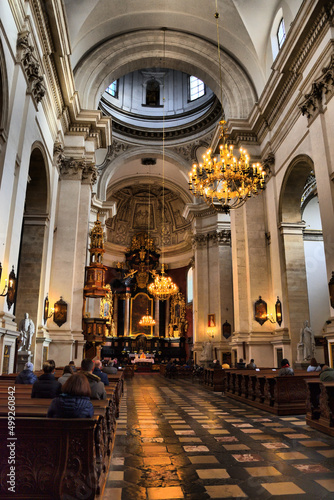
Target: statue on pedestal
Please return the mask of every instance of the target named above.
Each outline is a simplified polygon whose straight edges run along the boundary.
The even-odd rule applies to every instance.
[[[213,358],[212,353],[212,343],[208,341],[209,342],[204,342],[202,347],[202,351],[200,355],[200,361],[212,361]]]
[[[308,321],[305,321],[303,327],[300,332],[300,343],[297,345],[299,346],[303,345],[303,358],[304,360],[308,360],[314,357],[315,341],[313,332],[309,325]]]
[[[25,313],[25,318],[20,321],[19,326],[19,330],[21,334],[21,339],[22,343],[20,347],[19,346],[19,351],[29,351],[34,333],[35,333],[35,326],[33,322],[29,317],[29,313]]]

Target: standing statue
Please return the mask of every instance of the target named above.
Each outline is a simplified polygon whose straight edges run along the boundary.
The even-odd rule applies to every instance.
[[[304,360],[308,360],[314,357],[315,341],[313,332],[309,325],[308,321],[305,321],[303,327],[300,332],[300,342],[303,346],[304,358]]]
[[[209,342],[204,342],[202,347],[202,351],[200,355],[200,361],[212,361],[213,358],[212,353],[212,343],[208,341]]]
[[[19,351],[29,351],[34,333],[35,333],[35,326],[33,322],[29,317],[29,313],[25,313],[25,318],[20,321],[19,326],[19,330],[21,334],[21,337],[22,343],[19,349]]]

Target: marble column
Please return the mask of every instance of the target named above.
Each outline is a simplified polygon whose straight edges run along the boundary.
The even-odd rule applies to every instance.
[[[124,334],[125,336],[129,336],[130,332],[130,301],[131,295],[130,293],[126,293],[125,296],[125,310],[124,329]]]
[[[154,331],[154,336],[160,337],[159,336],[159,300],[157,299],[155,299],[155,317],[154,317],[156,324],[155,322]]]
[[[58,205],[54,238],[49,297],[52,305],[62,296],[68,305],[67,312],[67,321],[60,328],[50,319],[48,324],[51,340],[49,356],[58,364],[66,364],[73,356],[74,343],[77,341],[79,360],[82,356],[84,341],[82,329],[83,292],[85,273],[89,213],[91,194],[91,186],[96,180],[96,166],[81,159],[66,158],[63,154],[59,154],[58,163],[60,181],[59,186]]]

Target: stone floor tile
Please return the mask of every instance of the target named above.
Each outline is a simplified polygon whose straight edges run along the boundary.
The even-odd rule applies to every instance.
[[[247,496],[238,485],[227,485],[221,486],[223,485],[216,486],[212,485],[214,486],[205,486],[205,488],[211,499],[212,498],[220,499],[225,498],[247,498]]]
[[[108,478],[108,480],[115,481],[123,481],[124,479],[124,471],[110,471]]]
[[[310,440],[308,441],[299,441],[299,443],[307,447],[308,447],[329,446],[329,445],[321,441]]]
[[[199,445],[200,446],[183,446],[184,449],[186,453],[193,452],[209,452],[209,448],[208,447]]]
[[[208,429],[208,432],[213,435],[221,435],[230,434],[230,432],[228,430],[224,429]]]
[[[327,458],[334,458],[334,450],[315,450],[322,455]]]
[[[330,472],[330,470],[323,466],[319,464],[292,464],[292,466],[296,468],[300,471],[306,473],[323,473]]]
[[[319,480],[315,480],[319,485],[326,489],[330,492],[334,492],[334,479],[321,479]]]
[[[179,441],[185,443],[201,443],[202,441],[202,439],[197,437],[179,437]]]
[[[289,460],[304,459],[308,459],[308,457],[304,454],[300,452],[281,452],[276,454],[276,455],[284,460]]]
[[[190,456],[188,457],[192,464],[206,464],[219,463],[219,462],[215,456],[211,455],[212,456],[209,455],[205,456]]]
[[[231,445],[223,445],[224,448],[228,451],[248,450],[250,450],[250,449],[247,445],[243,444],[233,444]]]
[[[291,482],[278,482],[276,483],[263,483],[260,485],[264,488],[272,495],[282,496],[282,495],[286,496],[290,495],[303,494],[305,493],[305,491],[298,487],[295,483]]]
[[[196,472],[200,479],[223,479],[230,478],[230,476],[225,469],[197,469]]]
[[[232,454],[233,458],[239,462],[256,462],[264,460],[259,456],[259,455],[251,453],[247,453],[249,454]]]
[[[274,476],[278,476],[282,473],[275,468],[276,467],[270,466],[264,466],[262,467],[246,467],[245,469],[251,476],[256,477]]]
[[[296,434],[284,434],[285,437],[292,439],[307,439],[310,437],[304,434],[300,434],[294,433]]]
[[[107,499],[117,500],[121,500],[122,496],[122,488],[105,488],[104,493],[104,498]]]
[[[181,487],[177,486],[172,486],[170,487],[162,487],[158,488],[158,487],[147,488],[147,494],[148,500],[159,500],[176,499],[180,499],[184,498],[184,495],[182,490]]]
[[[290,447],[286,444],[282,442],[272,442],[270,443],[261,443],[262,445],[263,446],[269,449],[277,449],[284,448],[288,448]]]

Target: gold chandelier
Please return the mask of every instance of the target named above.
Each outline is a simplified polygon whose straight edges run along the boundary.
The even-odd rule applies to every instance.
[[[220,53],[218,13],[216,0],[216,10],[215,15],[216,21],[217,37],[218,57],[222,114],[223,119],[220,122],[220,135],[221,143],[218,157],[214,156],[210,148],[203,157],[203,162],[198,165],[194,164],[191,172],[189,172],[189,188],[195,196],[200,197],[209,205],[214,207],[219,203],[225,213],[229,213],[230,209],[236,209],[240,207],[251,197],[256,195],[264,189],[266,172],[259,163],[249,164],[249,157],[246,150],[241,147],[239,159],[233,154],[233,145],[228,145],[224,127],[226,123],[224,119],[222,83],[221,57]]]
[[[178,286],[174,283],[170,277],[166,276],[165,271],[165,267],[162,263],[161,274],[160,276],[154,272],[152,273],[155,279],[153,283],[148,286],[149,293],[157,299],[162,301],[167,300],[171,296],[179,292]]]
[[[150,327],[155,326],[156,322],[149,314],[148,310],[147,308],[146,315],[143,316],[139,322],[140,325],[146,327]]]
[[[203,163],[193,165],[193,169],[189,174],[189,188],[195,196],[201,197],[209,205],[214,205],[217,201],[221,204],[224,212],[228,213],[232,209],[240,208],[252,195],[254,196],[264,189],[266,172],[259,163],[249,164],[249,157],[246,150],[241,147],[239,160],[233,153],[233,145],[228,146],[224,132],[225,120],[220,121],[221,131],[221,138],[220,153],[218,158],[212,155],[210,148],[203,157]]]

